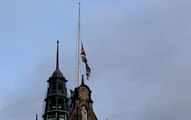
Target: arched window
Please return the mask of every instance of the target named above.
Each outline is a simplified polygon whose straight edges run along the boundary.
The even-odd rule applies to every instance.
[[[58,91],[59,93],[63,93],[63,86],[61,82],[59,82],[58,85]]]

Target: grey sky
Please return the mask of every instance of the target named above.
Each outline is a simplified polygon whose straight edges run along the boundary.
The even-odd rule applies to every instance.
[[[60,39],[60,65],[63,73],[68,81],[68,89],[75,87],[76,53],[77,25],[77,18],[78,2],[82,2],[82,38],[92,72],[90,81],[85,81],[92,91],[92,98],[94,101],[94,110],[99,120],[104,120],[107,118],[110,120],[191,120],[191,79],[191,63],[190,65],[191,57],[190,53],[191,49],[191,7],[191,1],[187,0],[117,0],[119,1],[109,0],[86,1],[84,0],[78,1],[58,0],[54,1],[40,0],[34,0],[29,2],[25,0],[16,1],[12,0],[1,0],[0,5],[0,56],[1,54],[0,65],[1,78],[0,87],[0,118],[6,120],[34,120],[37,112],[41,117],[43,108],[43,100],[45,96],[47,84],[46,81],[51,75],[55,67],[56,40]]]

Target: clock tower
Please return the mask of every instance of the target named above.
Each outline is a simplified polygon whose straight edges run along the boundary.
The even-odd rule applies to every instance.
[[[59,68],[59,41],[57,41],[57,53],[56,64],[56,68],[52,75],[48,80],[48,86],[47,95],[44,101],[45,101],[45,111],[43,116],[43,120],[68,120],[68,102],[69,100],[67,96],[67,92],[66,83],[67,81],[63,75]]]
[[[91,98],[91,92],[90,88],[86,85],[84,83],[84,79],[82,75],[82,82],[80,86],[78,88],[77,86],[73,92],[71,89],[71,95],[69,105],[69,120],[98,120],[93,110],[93,102]]]

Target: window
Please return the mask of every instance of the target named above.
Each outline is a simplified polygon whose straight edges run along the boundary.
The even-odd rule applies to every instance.
[[[56,91],[56,84],[57,83],[53,82],[53,93],[57,92]]]
[[[63,92],[62,87],[62,83],[58,83],[58,91],[59,93],[63,93],[62,90]]]
[[[55,117],[55,115],[53,113],[52,115],[48,115],[48,120],[56,120]]]
[[[65,120],[65,119],[64,115],[59,115],[59,120]]]
[[[64,110],[64,99],[59,98],[58,101],[58,109],[60,110]]]
[[[55,98],[53,98],[49,100],[49,109],[51,110],[55,110],[56,108],[56,102]]]

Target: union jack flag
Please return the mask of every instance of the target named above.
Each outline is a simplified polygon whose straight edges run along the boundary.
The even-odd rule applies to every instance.
[[[86,68],[86,75],[88,81],[91,73],[91,70],[87,62],[87,59],[85,51],[83,47],[83,44],[81,44],[81,54],[82,60],[85,64]]]

